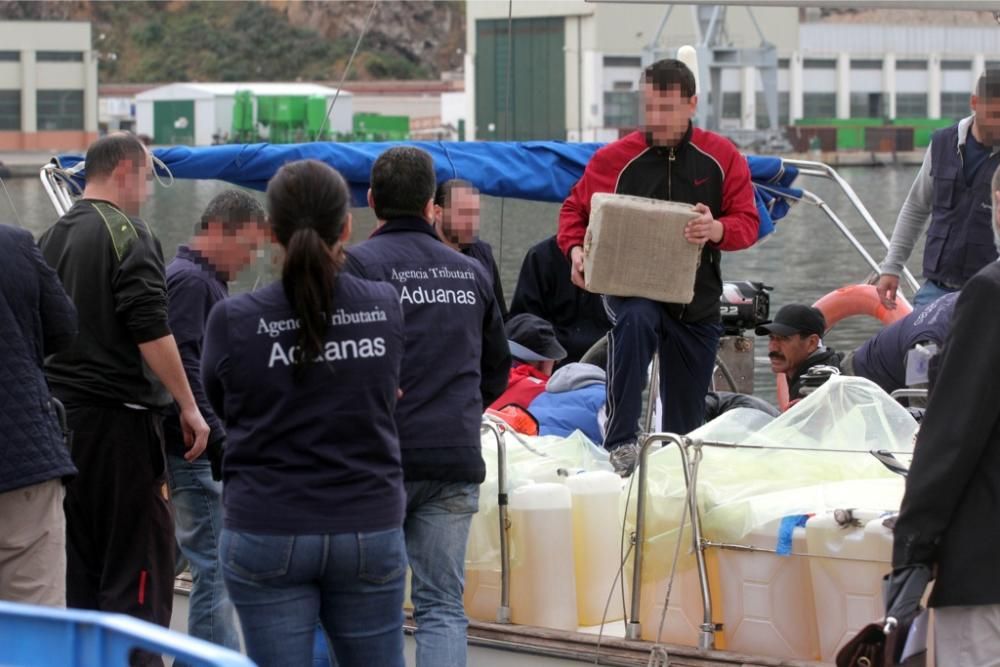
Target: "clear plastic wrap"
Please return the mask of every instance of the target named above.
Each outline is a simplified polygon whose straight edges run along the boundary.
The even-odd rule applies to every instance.
[[[760,421],[738,409],[726,414],[688,435],[708,443],[715,441],[784,449],[745,449],[705,445],[697,474],[698,504],[705,538],[715,541],[736,542],[756,528],[787,515],[818,513],[844,507],[892,510],[898,508],[904,488],[904,479],[890,472],[869,453],[869,449],[883,449],[898,453],[911,453],[917,425],[909,413],[872,382],[856,377],[836,377],[778,418],[761,426]],[[667,576],[686,495],[684,476],[677,448],[671,445],[649,454],[644,580],[656,581]],[[634,525],[635,494],[629,499],[627,522],[631,530]],[[693,565],[689,549],[682,548],[681,570]],[[691,535],[689,521],[685,539]]]

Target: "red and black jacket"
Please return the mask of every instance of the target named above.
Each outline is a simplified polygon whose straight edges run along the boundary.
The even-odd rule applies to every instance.
[[[758,238],[759,219],[746,159],[729,140],[717,134],[689,126],[688,131],[675,148],[651,146],[645,134],[637,131],[598,150],[561,207],[557,240],[560,248],[567,256],[574,246],[582,246],[589,218],[591,198],[596,193],[618,193],[693,204],[704,203],[724,226],[724,235],[719,244],[708,243],[704,246],[697,274],[693,301],[688,305],[673,304],[670,312],[683,321],[693,323],[719,319],[718,303],[722,289],[720,250],[733,251],[750,247]]]

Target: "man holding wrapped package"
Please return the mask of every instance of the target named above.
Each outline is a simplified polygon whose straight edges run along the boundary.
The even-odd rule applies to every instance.
[[[930,605],[935,608],[935,647],[937,664],[958,667],[1000,665],[1000,578],[996,577],[1000,554],[1000,493],[1000,383],[996,377],[1000,361],[1000,320],[995,307],[1000,298],[1000,263],[992,262],[971,278],[963,288],[955,306],[950,333],[938,358],[938,369],[917,441],[898,520],[894,528],[893,571],[886,591],[887,615],[903,623],[914,614],[919,595],[907,595],[907,589],[921,589],[933,571],[935,579]],[[995,171],[991,182],[994,234],[999,226],[1000,170]]]
[[[647,298],[605,296],[605,304],[613,326],[609,335],[608,422],[605,443],[616,471],[626,477],[636,468],[642,394],[650,361],[658,349],[660,356],[660,394],[663,404],[662,430],[684,434],[701,425],[720,337],[719,300],[722,289],[720,252],[748,248],[757,240],[759,222],[747,161],[727,139],[691,125],[698,101],[694,74],[679,60],[666,59],[646,67],[641,80],[644,128],[598,150],[561,208],[557,241],[570,260],[573,284],[585,288],[583,243],[591,209],[591,197],[596,193],[614,193],[692,204],[696,215],[683,229],[686,241],[702,247],[692,301],[687,304],[658,302]],[[650,271],[670,271],[669,267],[650,267]]]

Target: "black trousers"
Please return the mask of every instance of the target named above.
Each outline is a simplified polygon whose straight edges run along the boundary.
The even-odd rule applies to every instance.
[[[161,417],[153,412],[122,407],[103,407],[68,403],[67,408],[68,425],[73,432],[72,458],[80,473],[68,486],[65,501],[67,533],[67,605],[71,607],[123,613],[167,627],[171,617],[174,573],[174,523],[167,496]]]

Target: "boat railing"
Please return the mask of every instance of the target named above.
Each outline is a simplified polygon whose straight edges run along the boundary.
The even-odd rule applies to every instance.
[[[714,621],[711,591],[705,552],[710,548],[749,552],[777,553],[776,550],[757,546],[714,541],[706,539],[703,534],[697,496],[698,467],[702,459],[702,452],[705,447],[713,448],[853,454],[872,455],[869,449],[838,449],[752,444],[694,439],[670,433],[655,433],[647,435],[641,446],[637,471],[638,483],[635,530],[633,536],[634,543],[632,597],[628,621],[626,625],[626,639],[637,640],[641,638],[642,620],[640,614],[643,559],[643,547],[646,537],[645,523],[648,485],[648,458],[655,445],[676,445],[680,454],[686,489],[685,511],[691,519],[692,537],[703,607],[703,623],[699,626],[698,645],[701,650],[715,649],[715,632],[719,628]],[[788,555],[829,560],[856,560],[837,556],[802,553],[792,553]],[[885,454],[910,456],[913,452],[880,450]]]
[[[832,180],[845,195],[884,249],[888,250],[890,246],[889,240],[850,184],[831,166],[821,162],[792,159],[783,159],[782,164],[796,168],[801,176],[808,176]],[[866,263],[876,274],[880,273],[879,265],[837,214],[822,198],[808,190],[802,188],[803,196],[799,198],[784,191],[780,194],[787,198],[806,202],[819,208],[834,224],[851,245],[862,257]],[[919,283],[910,270],[904,266],[902,273],[902,277],[914,292],[919,288]]]
[[[509,430],[508,425],[501,420],[488,415],[484,415],[481,427],[483,433],[491,433],[495,438],[497,445],[497,462],[499,533],[501,567],[500,588],[500,600],[496,618],[497,622],[503,624],[511,624],[510,591],[510,560],[509,537],[510,523],[508,513],[508,500],[509,502],[506,446],[504,434]]]

